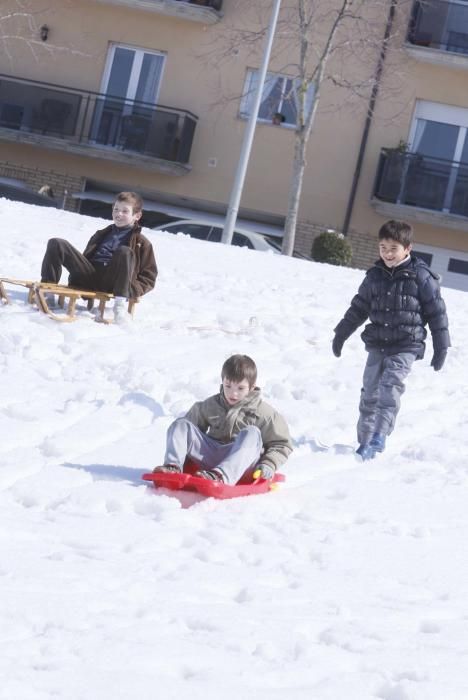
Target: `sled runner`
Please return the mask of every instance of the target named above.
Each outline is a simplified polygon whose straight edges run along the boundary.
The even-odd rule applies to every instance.
[[[99,291],[91,291],[71,288],[65,285],[3,277],[0,280],[0,298],[5,305],[11,303],[4,285],[11,285],[22,286],[28,289],[28,303],[37,305],[38,309],[54,320],[62,322],[70,322],[76,320],[76,302],[80,299],[86,299],[88,311],[92,310],[95,301],[99,302],[97,321],[105,323],[111,323],[104,318],[106,303],[113,299],[113,294]],[[64,309],[67,301],[67,314],[57,314],[50,308],[47,299],[49,293],[57,296],[59,308]],[[133,316],[134,308],[139,299],[129,299],[128,312]]]
[[[181,473],[170,473],[156,472],[143,474],[142,479],[153,483],[154,487],[161,487],[173,490],[195,491],[204,496],[224,499],[266,493],[276,488],[278,483],[285,481],[285,476],[277,472],[272,481],[260,478],[256,472],[248,478],[243,477],[236,485],[228,485],[221,482],[194,476],[194,471],[201,467],[190,462],[183,467],[188,470]]]

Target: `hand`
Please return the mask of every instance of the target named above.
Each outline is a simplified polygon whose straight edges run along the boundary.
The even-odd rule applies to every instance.
[[[344,340],[341,336],[337,335],[336,334],[332,342],[332,350],[335,357],[339,357],[341,356],[341,352],[345,341]]]
[[[431,365],[434,369],[434,371],[438,371],[442,369],[447,355],[447,350],[435,350],[432,358]]]
[[[274,477],[275,473],[275,469],[271,465],[265,464],[261,464],[257,466],[257,467],[253,475],[255,479],[256,478],[260,478],[271,481]]]

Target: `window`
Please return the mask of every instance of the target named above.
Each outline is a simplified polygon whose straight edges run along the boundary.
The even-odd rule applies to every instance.
[[[136,47],[117,45],[111,45],[108,52],[107,60],[100,91],[107,96],[96,101],[92,138],[98,142],[113,145],[117,142],[121,134],[124,117],[136,115],[150,119],[152,115],[152,107],[156,104],[162,77],[165,59],[165,55],[156,51],[149,51]]]
[[[416,250],[413,250],[413,252],[417,257],[421,259],[430,267],[431,267],[433,258],[432,254]]]
[[[251,249],[255,249],[252,243],[245,235],[238,233],[235,232],[233,235],[232,244],[237,246],[246,247]]]
[[[296,126],[298,102],[297,93],[298,80],[281,74],[267,73],[262,93],[262,97],[258,117],[259,121],[272,123],[276,115],[278,123],[291,126]],[[251,112],[256,91],[258,86],[259,71],[248,69],[244,93],[241,103],[240,115],[247,118]],[[314,97],[314,89],[312,84],[307,91],[305,108],[307,115],[312,108]]]
[[[466,275],[468,275],[468,261],[452,258],[449,259],[448,270],[450,272]]]
[[[167,230],[176,234],[181,232],[194,238],[202,240],[207,240],[211,227],[212,226],[200,224],[183,223],[179,224],[173,224],[167,227]]]
[[[429,102],[417,101],[415,115],[410,135],[411,152],[419,157],[411,159],[407,173],[405,194],[402,201],[407,204],[448,212],[468,217],[468,109]]]

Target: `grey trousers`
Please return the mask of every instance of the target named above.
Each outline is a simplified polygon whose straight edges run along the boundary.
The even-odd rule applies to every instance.
[[[360,444],[368,443],[374,432],[387,436],[393,431],[396,417],[400,407],[400,399],[405,390],[404,382],[412,367],[415,357],[413,353],[405,352],[387,356],[376,349],[369,352],[364,372],[359,408],[360,415],[357,426],[357,437]]]
[[[70,274],[69,282],[70,286],[75,286],[81,289],[109,292],[117,296],[130,297],[131,293],[130,281],[132,277],[135,263],[135,257],[133,251],[127,246],[120,246],[114,253],[108,265],[98,264],[94,265],[79,251],[65,239],[53,238],[48,241],[46,252],[42,263],[41,274],[41,281],[58,283],[62,273],[62,267],[66,268]]]
[[[254,467],[260,457],[263,446],[260,430],[255,426],[249,426],[240,431],[233,442],[225,444],[219,442],[203,432],[195,425],[185,418],[178,418],[170,425],[167,434],[167,442],[164,463],[177,465],[182,468],[187,457],[193,459],[202,469],[219,468],[225,476],[226,484],[236,484],[247,470]]]

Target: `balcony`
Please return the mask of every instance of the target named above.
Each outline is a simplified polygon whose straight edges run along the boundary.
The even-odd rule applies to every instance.
[[[468,69],[468,4],[455,0],[416,0],[413,5],[406,42],[406,50],[414,59],[440,65],[447,65],[455,68]]]
[[[104,4],[131,8],[132,10],[139,9],[144,11],[167,15],[205,24],[213,24],[219,21],[223,17],[222,8],[223,0],[95,0],[100,3]]]
[[[451,161],[430,157],[415,153],[406,153],[393,149],[382,149],[379,162],[372,203],[375,210],[385,216],[395,218],[406,218],[457,230],[468,231],[468,163]]]
[[[50,150],[56,150],[73,154],[112,161],[141,169],[179,176],[191,171],[189,160],[197,119],[193,113],[164,106],[129,100],[98,93],[77,91],[72,88],[0,75],[0,141],[27,144]]]

